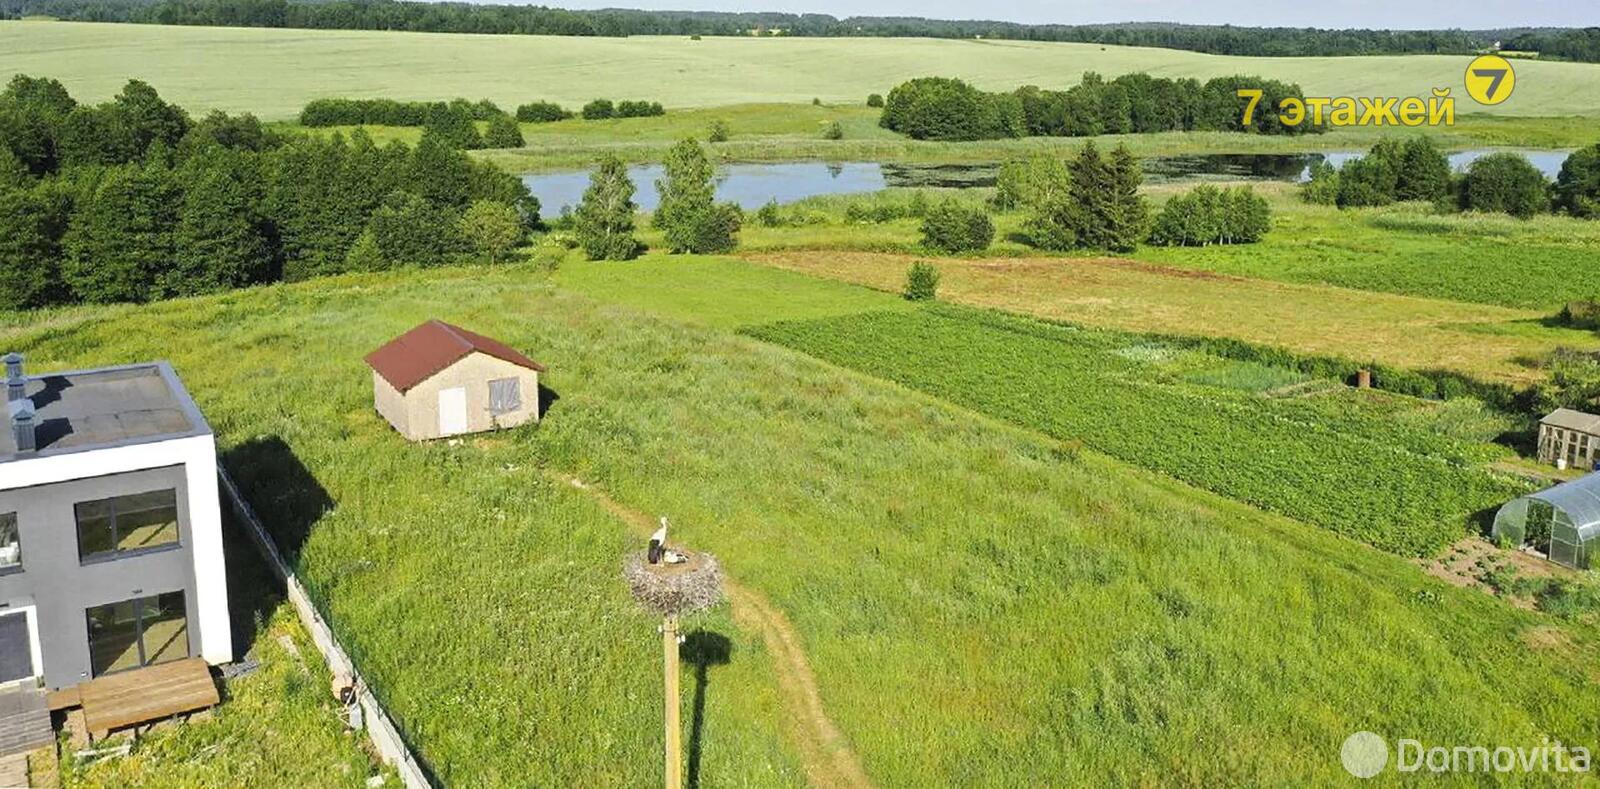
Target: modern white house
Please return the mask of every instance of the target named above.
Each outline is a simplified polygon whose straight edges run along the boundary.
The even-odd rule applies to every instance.
[[[25,375],[20,355],[5,356],[7,426],[0,434],[0,685],[60,690],[103,677],[197,657],[213,665],[233,660],[214,440],[210,428],[171,367],[163,362],[33,376]]]

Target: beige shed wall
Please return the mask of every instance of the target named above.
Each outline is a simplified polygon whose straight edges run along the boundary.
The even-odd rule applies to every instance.
[[[374,396],[375,409],[400,433],[409,437],[409,429],[408,408],[404,396],[377,372],[373,370]]]
[[[516,426],[538,418],[538,372],[482,353],[475,352],[414,387],[403,395],[406,415],[404,428],[391,417],[390,422],[405,436],[413,440],[422,440],[442,437],[439,431],[439,391],[459,387],[465,389],[467,408],[467,432],[472,433]],[[492,417],[489,408],[489,381],[503,378],[520,378],[521,410]]]

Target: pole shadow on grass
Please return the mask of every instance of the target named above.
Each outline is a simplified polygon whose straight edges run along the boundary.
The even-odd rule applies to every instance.
[[[687,635],[680,649],[680,660],[694,666],[695,692],[691,715],[691,727],[688,746],[687,786],[693,788],[700,786],[700,767],[704,740],[705,706],[710,667],[725,665],[731,661],[732,645],[729,639],[721,634],[704,630],[697,630]]]
[[[334,508],[335,504],[327,492],[282,439],[277,436],[265,436],[249,440],[224,452],[222,458],[224,464],[291,567],[297,566],[300,552],[313,526]]]

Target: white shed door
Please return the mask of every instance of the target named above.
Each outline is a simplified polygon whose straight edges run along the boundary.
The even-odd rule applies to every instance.
[[[442,436],[448,436],[468,432],[466,389],[461,387],[441,390],[438,395],[438,407],[439,431]]]

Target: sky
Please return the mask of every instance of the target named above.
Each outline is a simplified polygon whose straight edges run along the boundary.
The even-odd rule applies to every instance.
[[[540,0],[538,4],[569,8],[627,7],[660,10],[766,11],[825,13],[835,16],[918,16],[947,19],[996,19],[1016,22],[1077,24],[1107,22],[1152,21],[1253,26],[1414,29],[1464,28],[1481,29],[1528,26],[1584,27],[1600,25],[1600,3],[1595,0],[1293,0],[1049,0],[994,0],[985,3],[966,0],[666,0]],[[517,0],[483,0],[487,2],[521,2]]]

